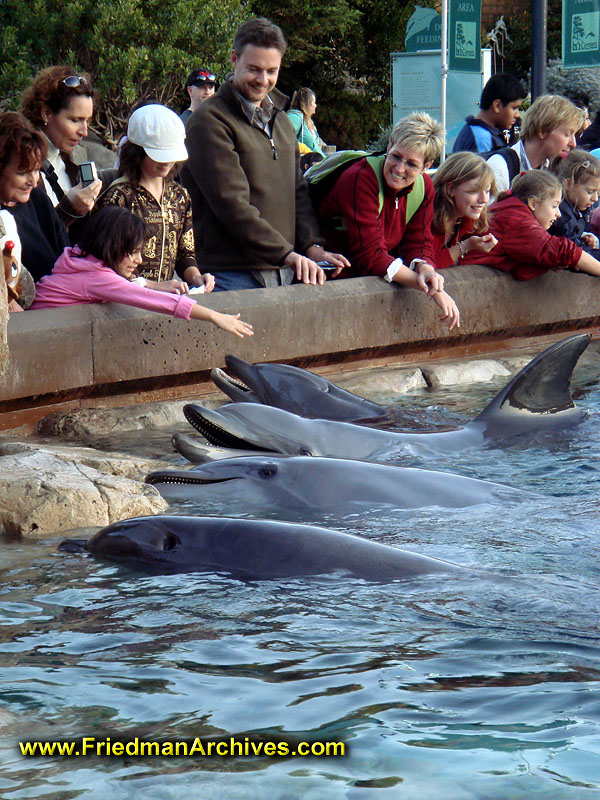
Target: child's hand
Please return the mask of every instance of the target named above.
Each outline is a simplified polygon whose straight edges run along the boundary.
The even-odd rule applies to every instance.
[[[440,291],[432,295],[433,300],[438,304],[443,313],[440,319],[443,321],[447,321],[451,330],[455,326],[460,328],[460,313],[454,301],[445,291]]]
[[[591,248],[596,249],[600,248],[600,243],[598,238],[594,234],[589,232],[585,232],[582,236],[582,239],[587,246]]]
[[[190,291],[187,283],[174,279],[172,279],[168,281],[157,282],[153,288],[159,291],[163,291],[168,293],[181,294],[186,294]]]
[[[212,321],[219,327],[241,338],[247,335],[251,337],[254,333],[251,324],[244,322],[239,319],[240,313],[234,315],[226,314],[218,312],[214,312]]]
[[[480,236],[473,236],[466,240],[465,244],[467,251],[475,250],[485,252],[491,251],[496,245],[498,241],[494,235],[490,233]]]

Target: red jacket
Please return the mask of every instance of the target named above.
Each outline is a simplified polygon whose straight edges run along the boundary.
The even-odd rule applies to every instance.
[[[421,258],[435,267],[433,240],[431,231],[434,191],[432,182],[428,175],[424,175],[425,197],[407,226],[406,221],[406,198],[413,186],[398,193],[385,185],[383,209],[379,215],[379,186],[375,173],[365,159],[361,159],[345,170],[338,179],[330,192],[322,201],[318,213],[322,231],[330,251],[341,252],[349,258],[353,267],[347,275],[371,275],[384,276],[390,264],[399,256],[408,267],[414,258]],[[347,230],[343,231],[333,230],[327,219],[344,218]]]
[[[583,249],[565,237],[552,236],[539,224],[528,206],[516,197],[510,196],[490,207],[489,231],[498,239],[498,244],[489,252],[471,251],[459,263],[488,265],[512,274],[517,280],[530,280],[552,269],[563,269],[577,265]]]
[[[433,239],[435,251],[435,264],[438,269],[450,267],[456,264],[449,252],[450,248],[466,238],[472,233],[473,225],[473,220],[464,217],[456,230],[449,236],[433,233]],[[461,260],[457,261],[460,265]]]

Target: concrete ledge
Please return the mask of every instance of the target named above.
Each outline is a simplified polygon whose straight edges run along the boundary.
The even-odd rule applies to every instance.
[[[299,285],[285,288],[223,293],[203,297],[204,304],[221,311],[238,312],[254,326],[255,337],[240,340],[205,322],[187,322],[117,304],[74,306],[59,310],[33,311],[12,315],[8,325],[9,360],[0,391],[0,411],[35,405],[37,397],[55,395],[58,399],[85,395],[104,387],[105,395],[126,383],[143,389],[198,381],[213,367],[223,365],[225,353],[233,352],[250,361],[299,361],[313,359],[371,358],[374,354],[399,355],[411,351],[453,350],[466,343],[570,331],[600,325],[600,281],[590,276],[568,272],[549,273],[526,284],[486,267],[459,267],[444,271],[446,287],[461,309],[461,329],[450,332],[439,320],[438,307],[422,293],[390,286],[379,278],[363,278],[332,282],[321,287]]]

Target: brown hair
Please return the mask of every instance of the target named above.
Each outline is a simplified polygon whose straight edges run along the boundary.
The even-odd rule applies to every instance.
[[[513,196],[525,203],[532,197],[541,202],[548,199],[552,198],[558,191],[563,192],[563,187],[561,182],[557,176],[546,170],[533,169],[518,175],[512,181],[510,190],[506,192],[502,192],[497,198],[497,202]]]
[[[287,45],[282,29],[265,17],[258,17],[247,21],[239,28],[235,36],[233,48],[237,56],[241,54],[246,45],[252,45],[256,47],[269,48],[275,48],[284,56]]]
[[[138,185],[142,177],[142,163],[147,156],[147,154],[142,146],[133,143],[128,140],[119,148],[119,158],[118,177],[125,177],[129,182]],[[176,162],[165,178],[165,183],[174,179],[180,168],[182,162]]]
[[[21,109],[23,114],[36,128],[42,128],[44,124],[42,112],[45,106],[55,114],[68,107],[73,98],[79,96],[89,97],[95,102],[96,96],[89,75],[78,71],[69,66],[52,66],[39,72],[21,98]],[[65,84],[64,80],[72,76],[79,77],[82,81],[78,86],[70,87]]]
[[[303,87],[293,93],[290,109],[301,111],[305,122],[311,131],[315,131],[315,126],[310,115],[307,112],[308,105],[312,98],[317,99],[314,91],[307,87]]]
[[[27,171],[40,168],[47,154],[47,144],[42,134],[34,128],[31,124],[22,114],[15,112],[5,112],[0,114],[0,175],[16,156],[18,170]]]
[[[471,152],[458,152],[449,156],[436,171],[433,177],[433,181],[435,189],[434,206],[434,214],[432,228],[434,233],[447,236],[452,232],[456,215],[456,205],[448,190],[450,185],[456,187],[468,181],[477,181],[477,191],[488,188],[493,195],[496,190],[495,180],[493,171],[487,162],[478,154]],[[479,235],[488,229],[487,210],[485,206],[478,220],[474,221],[473,232]]]

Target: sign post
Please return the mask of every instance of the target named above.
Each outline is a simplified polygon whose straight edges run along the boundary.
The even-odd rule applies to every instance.
[[[449,51],[449,71],[470,72],[481,73],[481,0],[450,0]]]

